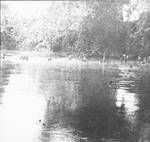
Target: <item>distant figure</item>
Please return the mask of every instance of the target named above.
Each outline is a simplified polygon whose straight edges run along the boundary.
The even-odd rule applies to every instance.
[[[71,55],[69,55],[68,58],[70,60],[74,57]]]
[[[123,54],[123,57],[122,58],[125,63],[128,61],[128,55],[127,54]]]
[[[3,60],[6,56],[6,55],[4,52],[3,56]]]
[[[39,120],[38,123],[44,127],[46,126],[46,124],[41,122],[43,121],[41,120]]]
[[[144,65],[147,61],[147,58],[145,58],[147,57],[143,58],[142,62]]]
[[[139,55],[137,60],[139,63],[143,60],[142,59]]]
[[[88,61],[87,60],[87,59],[84,55],[82,58],[83,63],[84,62]]]
[[[129,61],[128,60],[128,55],[126,55],[125,58],[125,62]]]
[[[123,55],[123,61],[125,61],[125,59],[126,55],[124,53]]]
[[[2,59],[5,59],[5,56],[2,56]]]
[[[20,59],[28,61],[29,57],[28,59],[28,56],[21,56]]]
[[[49,56],[48,61],[51,61],[53,59],[50,57]]]
[[[113,82],[112,79],[109,83],[110,84],[114,83]]]
[[[43,124],[44,128],[46,125],[44,122]]]
[[[41,122],[43,121],[39,120],[35,123],[38,125],[41,125]]]
[[[0,59],[5,59],[6,55],[5,53],[3,54],[1,54]]]
[[[119,58],[120,58],[120,61],[123,61],[123,56],[121,54]]]
[[[134,66],[130,65],[130,69],[131,68]]]
[[[68,58],[70,60],[72,60],[73,56],[71,55],[69,55]]]

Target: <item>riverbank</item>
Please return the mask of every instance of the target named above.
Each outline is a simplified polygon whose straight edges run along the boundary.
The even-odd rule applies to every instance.
[[[150,63],[140,63],[136,61],[129,61],[125,63],[125,62],[118,60],[107,60],[104,62],[101,60],[94,58],[86,59],[84,60],[74,56],[68,56],[64,54],[66,53],[62,54],[58,53],[50,52],[48,50],[36,51],[31,51],[13,50],[0,50],[1,60],[1,62],[6,61],[18,62],[25,63],[44,64],[51,63],[62,63],[66,64],[67,63],[76,64],[80,63],[85,64],[89,63],[87,64],[93,63],[105,65],[110,64],[128,65],[132,68],[134,66],[143,65],[141,66],[146,66],[150,65]]]

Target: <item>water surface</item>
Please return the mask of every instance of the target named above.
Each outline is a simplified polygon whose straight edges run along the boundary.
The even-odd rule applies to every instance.
[[[101,65],[97,62],[82,63],[74,60],[70,61],[57,59],[49,62],[43,58],[39,60],[36,59],[36,63],[31,61],[33,60],[15,62],[16,60],[11,61],[7,60],[1,61],[0,80],[0,141],[5,142],[46,142],[44,141],[53,142],[101,142],[105,141],[128,142],[137,142],[143,139],[150,140],[148,134],[150,127],[150,66],[148,65],[138,65],[133,63],[127,64],[122,64],[118,63]]]

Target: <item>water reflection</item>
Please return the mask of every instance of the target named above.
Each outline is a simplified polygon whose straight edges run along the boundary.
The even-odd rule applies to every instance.
[[[20,70],[21,68],[15,65],[13,66],[13,70],[9,64],[3,64],[4,71],[4,75],[9,75],[8,85],[6,83],[4,89],[4,93],[2,93],[2,104],[0,107],[0,115],[1,113],[0,122],[0,133],[1,131],[0,137],[1,141],[6,142],[12,141],[19,142],[19,141],[24,142],[31,142],[37,139],[38,127],[37,123],[36,125],[36,120],[40,119],[43,115],[45,106],[45,102],[44,102],[42,97],[37,96],[36,92],[36,84],[33,85],[33,82],[31,74],[29,72],[25,72],[28,70]],[[35,88],[32,87],[34,86]]]
[[[10,75],[12,71],[15,67],[10,64],[6,65],[3,65],[1,62],[0,67],[0,103],[2,103],[2,94],[5,90],[5,87],[3,86],[7,86],[8,82],[9,75]]]
[[[117,107],[119,107],[124,106],[126,111],[127,115],[134,115],[138,109],[138,108],[137,104],[138,106],[137,94],[128,92],[129,91],[120,88],[118,90],[117,88],[116,99],[116,103]]]
[[[140,129],[141,125],[144,131],[145,129],[143,121],[149,122],[149,113],[150,108],[149,103],[149,88],[145,85],[150,82],[148,78],[145,82],[146,77],[143,76],[136,81],[136,78],[132,78],[137,75],[134,69],[131,74],[126,67],[125,70],[117,65],[109,66],[105,66],[105,74],[103,69],[95,63],[81,64],[70,63],[72,62],[61,64],[59,61],[53,62],[48,65],[46,64],[34,65],[30,63],[22,64],[17,64],[9,62],[5,62],[2,67],[0,74],[3,81],[0,82],[1,94],[0,115],[3,117],[0,117],[0,141],[7,142],[13,141],[16,142],[41,142],[45,141],[54,142],[82,142],[86,141],[91,142],[111,141],[128,142],[138,142],[140,135]],[[144,95],[139,95],[141,91]],[[140,87],[144,84],[142,88]]]
[[[71,73],[64,71],[66,70],[61,71],[62,76],[57,72],[59,75],[59,82],[55,81],[56,85],[52,86],[56,89],[48,88],[54,91],[50,93],[56,95],[50,97],[47,103],[47,109],[45,113],[45,118],[44,122],[46,131],[48,128],[49,138],[51,135],[52,128],[67,129],[67,131],[69,127],[69,135],[71,132],[71,137],[77,141],[77,139],[81,140],[90,141],[101,141],[102,139],[129,140],[134,138],[129,138],[131,137],[130,130],[131,126],[129,122],[126,118],[126,114],[125,110],[121,107],[116,106],[115,100],[116,92],[116,88],[110,88],[109,82],[113,79],[111,75],[117,71],[111,72],[107,71],[103,77],[102,70],[97,69],[93,70],[89,68],[85,70],[78,71],[79,75],[76,75],[75,80],[72,76],[73,73],[77,74],[72,69]],[[59,135],[52,135],[58,140]],[[66,134],[62,132],[64,138]],[[54,78],[57,78],[56,74]],[[41,137],[44,135],[41,133]],[[67,80],[65,79],[67,75]],[[53,78],[51,75],[51,79]]]

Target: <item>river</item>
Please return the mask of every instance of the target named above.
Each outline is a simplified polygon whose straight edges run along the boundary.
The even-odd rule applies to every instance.
[[[82,62],[74,60],[60,59],[59,58],[49,61],[47,61],[44,57],[38,58],[29,58],[28,62],[27,60],[19,60],[18,54],[11,60],[5,60],[1,61],[0,76],[0,141],[3,142],[79,142],[150,142],[150,64],[124,63],[115,62],[111,64],[107,63],[103,64],[98,62]]]

